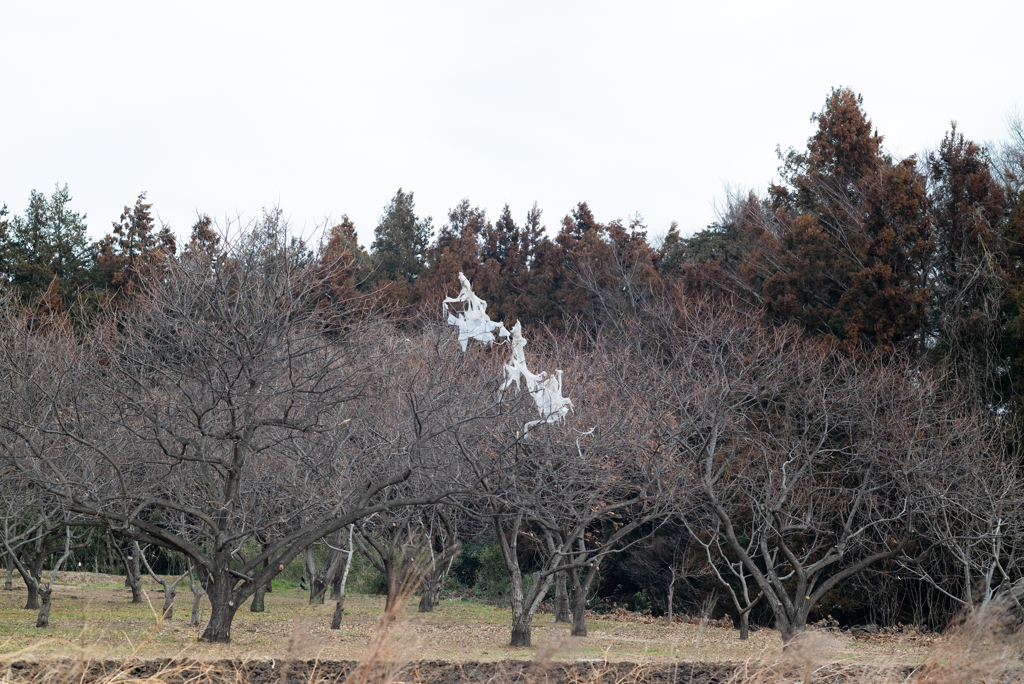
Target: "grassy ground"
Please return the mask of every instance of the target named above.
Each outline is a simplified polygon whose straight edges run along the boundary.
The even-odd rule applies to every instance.
[[[14,592],[0,591],[0,653],[18,652],[30,657],[75,656],[84,650],[89,658],[120,660],[133,656],[148,658],[182,656],[201,660],[271,658],[358,659],[366,648],[385,603],[382,596],[350,595],[347,600],[345,622],[338,632],[328,629],[334,605],[308,606],[306,591],[282,584],[266,597],[266,613],[250,613],[247,604],[236,614],[230,645],[197,644],[201,628],[188,627],[192,598],[186,586],[177,593],[174,619],[158,624],[156,616],[163,603],[162,589],[147,577],[143,584],[149,603],[130,604],[131,595],[120,577],[87,573],[62,573],[55,589],[49,629],[35,629],[36,610],[24,610],[25,588],[17,579]],[[666,626],[637,618],[594,616],[588,619],[588,638],[569,638],[567,625],[554,625],[552,614],[539,614],[534,621],[532,648],[509,648],[511,611],[465,601],[443,601],[434,613],[417,614],[415,600],[405,607],[393,628],[387,649],[396,656],[413,660],[479,661],[535,658],[539,653],[560,660],[591,658],[652,662],[680,658],[697,661],[741,661],[781,652],[781,641],[771,629],[753,632],[748,642],[739,641],[735,630],[688,624]],[[915,664],[924,661],[935,638],[916,635],[872,635],[854,639],[840,635],[829,641],[829,660]]]

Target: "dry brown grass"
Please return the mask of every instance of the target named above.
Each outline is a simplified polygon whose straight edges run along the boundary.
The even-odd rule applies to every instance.
[[[35,612],[22,610],[24,591],[0,592],[0,651],[22,651],[34,657],[62,655],[73,649],[85,649],[93,659],[188,657],[204,661],[228,659],[284,659],[288,654],[301,659],[358,660],[376,632],[384,597],[352,595],[347,599],[345,621],[340,631],[329,630],[333,604],[309,606],[304,591],[283,588],[267,596],[267,613],[250,613],[244,605],[233,624],[231,645],[196,643],[202,627],[188,627],[191,597],[187,591],[177,594],[174,619],[155,627],[155,612],[148,604],[133,605],[120,577],[65,574],[58,581],[49,630],[34,629]],[[781,641],[772,629],[753,632],[749,641],[738,641],[736,631],[704,624],[676,624],[669,628],[658,622],[625,616],[589,616],[587,638],[568,639],[568,625],[555,625],[550,614],[537,615],[533,632],[534,649],[510,648],[510,611],[464,601],[443,601],[435,613],[419,614],[412,605],[403,607],[389,631],[390,648],[414,648],[417,659],[462,662],[533,660],[539,652],[552,653],[555,660],[596,659],[638,662],[673,662],[678,659],[714,662],[740,662],[781,653]],[[848,636],[835,640],[828,659],[873,662],[921,663],[927,656],[935,637],[917,634]],[[143,584],[157,611],[163,602],[158,586],[149,579]]]
[[[533,649],[508,648],[509,612],[464,602],[444,602],[435,614],[416,614],[406,605],[382,614],[382,597],[350,596],[343,630],[327,630],[334,605],[308,606],[304,591],[284,589],[268,595],[267,613],[238,612],[231,645],[196,643],[199,629],[187,627],[189,595],[179,596],[175,621],[161,621],[147,604],[132,606],[117,577],[88,577],[68,573],[56,591],[51,628],[43,632],[33,629],[34,612],[21,609],[25,592],[0,592],[0,679],[35,684],[347,684],[457,684],[470,681],[491,684],[676,684],[808,682],[871,682],[929,684],[1024,681],[1018,657],[1024,644],[1003,610],[966,622],[941,638],[919,635],[846,637],[811,631],[784,651],[776,634],[768,630],[753,633],[750,642],[739,642],[734,631],[701,624],[661,625],[616,618],[591,620],[590,638],[570,639],[564,626],[550,624],[550,615],[538,616]]]

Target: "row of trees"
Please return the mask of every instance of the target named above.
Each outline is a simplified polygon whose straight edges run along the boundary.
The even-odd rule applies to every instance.
[[[847,88],[831,92],[805,150],[781,154],[780,180],[763,195],[732,196],[720,222],[686,240],[671,236],[663,249],[665,268],[696,286],[721,291],[750,307],[762,309],[771,322],[794,322],[809,335],[835,340],[851,353],[872,349],[903,354],[945,366],[985,402],[1016,413],[1020,381],[1020,236],[1024,223],[1024,123],[1019,115],[1011,119],[1011,141],[992,151],[966,139],[954,123],[935,151],[902,159],[893,158],[861,107],[861,99]]]
[[[649,244],[641,221],[601,223],[580,203],[552,239],[545,235],[536,206],[519,227],[506,207],[495,223],[463,200],[430,242],[431,222],[416,218],[412,194],[399,191],[386,209],[367,253],[346,218],[313,247],[290,235],[277,209],[243,230],[199,219],[181,250],[166,227],[157,230],[143,195],[94,246],[84,240],[84,218],[70,212],[66,187],[49,198],[33,193],[26,217],[4,218],[0,422],[4,549],[32,590],[50,597],[41,572],[99,534],[127,540],[136,578],[146,544],[186,558],[212,603],[203,639],[228,642],[234,613],[246,602],[261,610],[270,581],[294,559],[304,556],[317,600],[338,580],[346,550],[361,549],[386,579],[391,607],[404,587],[423,582],[422,610],[433,607],[440,580],[468,530],[490,530],[510,582],[513,645],[529,644],[532,617],[552,590],[558,616],[584,635],[587,602],[605,566],[670,529],[721,585],[744,632],[751,612],[766,609],[787,641],[856,581],[915,583],[970,611],[1002,594],[1017,599],[1021,574],[1015,384],[1017,331],[1015,237],[1021,214],[1017,141],[995,159],[954,130],[927,159],[892,160],[850,90],[832,92],[805,152],[783,154],[782,184],[733,201],[722,222],[688,239],[673,230],[658,249]],[[452,330],[439,321],[441,299],[456,293],[458,272],[465,272],[493,318],[530,328],[530,366],[561,369],[576,411],[568,422],[523,430],[536,411],[529,393],[500,392],[505,352],[480,345],[462,351]],[[309,549],[327,543],[332,553],[319,568]]]
[[[1024,175],[1024,120],[1011,116],[1008,141],[987,149],[966,138],[955,123],[934,152],[894,159],[852,90],[834,89],[812,121],[818,126],[803,150],[780,151],[779,180],[764,192],[729,196],[718,223],[687,238],[674,225],[661,244],[650,244],[642,217],[600,223],[584,202],[563,218],[552,236],[543,224],[541,210],[534,205],[519,225],[507,205],[493,223],[485,210],[462,199],[435,232],[432,219],[417,217],[413,193],[399,190],[385,209],[368,250],[359,244],[353,223],[347,218],[324,231],[318,253],[346,262],[344,287],[365,294],[376,292],[404,307],[431,312],[463,271],[497,319],[563,330],[580,319],[593,327],[667,282],[680,282],[692,293],[710,290],[731,296],[738,305],[762,311],[770,323],[795,323],[811,335],[832,338],[849,351],[877,349],[950,363],[961,380],[975,384],[987,400],[1015,408],[1021,289],[1019,243],[1024,211],[1020,206]],[[0,276],[24,302],[70,305],[84,299],[90,306],[129,289],[138,270],[175,255],[178,245],[168,226],[157,226],[143,192],[98,243],[87,242],[84,217],[71,210],[67,186],[48,197],[33,190],[24,216],[10,216],[6,206],[0,211]],[[284,228],[280,209],[265,211],[251,232],[250,243],[273,241]],[[189,249],[205,249],[217,240],[210,218],[201,215],[193,227]],[[295,240],[295,258],[301,261],[317,257],[301,240]],[[627,290],[612,298],[596,295],[621,283]]]
[[[1019,573],[991,543],[1014,549],[1016,496],[993,417],[940,372],[897,357],[854,358],[837,346],[806,339],[796,327],[771,327],[725,303],[676,291],[650,300],[603,331],[585,327],[533,341],[531,364],[564,369],[576,411],[570,422],[522,431],[534,411],[529,394],[500,393],[504,353],[480,345],[463,352],[450,326],[391,314],[363,296],[339,302],[320,259],[301,264],[287,242],[270,251],[252,251],[246,238],[212,255],[196,251],[161,262],[128,306],[109,306],[84,330],[69,323],[69,313],[42,318],[8,298],[4,310],[0,427],[5,509],[4,544],[30,585],[41,587],[41,561],[55,549],[33,550],[43,538],[69,545],[96,529],[181,554],[200,572],[213,609],[203,639],[228,642],[233,616],[250,599],[261,605],[268,582],[315,543],[327,539],[340,551],[346,530],[356,530],[365,553],[378,556],[392,603],[405,583],[427,579],[430,609],[438,570],[454,552],[460,519],[491,526],[512,586],[512,643],[529,644],[531,619],[552,586],[566,589],[574,634],[585,635],[585,603],[604,560],[663,524],[681,521],[707,550],[711,565],[753,584],[764,597],[785,640],[803,629],[815,604],[845,579],[886,560],[900,561],[967,603],[985,567],[1000,567],[986,585],[991,595],[1015,585]],[[963,571],[940,577],[931,567],[937,551],[962,542],[964,556],[943,555]],[[310,570],[321,598],[340,562]]]

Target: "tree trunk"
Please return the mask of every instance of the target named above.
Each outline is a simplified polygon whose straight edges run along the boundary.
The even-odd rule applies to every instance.
[[[184,574],[177,579],[172,583],[167,582],[165,579],[155,573],[152,567],[144,555],[140,551],[139,555],[148,572],[152,579],[158,583],[162,587],[164,599],[161,615],[161,620],[169,620],[173,618],[173,603],[176,596],[176,588],[178,584],[185,576]]]
[[[132,555],[124,557],[124,562],[126,574],[125,579],[125,586],[131,588],[132,594],[132,603],[142,603],[141,572],[141,552],[138,542],[132,541],[130,547]]]
[[[574,588],[572,599],[572,622],[570,636],[579,637],[587,637],[587,630],[585,622],[586,593],[582,586],[578,588]]]
[[[749,611],[745,611],[740,614],[740,640],[747,640],[749,636]]]
[[[425,576],[421,586],[421,597],[418,608],[418,612],[432,612],[437,602],[436,599],[438,589],[440,570],[435,570]]]
[[[514,647],[531,646],[531,626],[532,616],[526,608],[522,588],[521,572],[517,563],[510,569],[510,586],[511,594],[510,599],[512,610],[512,625],[510,645]]]
[[[332,598],[336,598],[337,602],[331,624],[331,629],[339,629],[343,620],[343,612],[346,595],[346,587],[348,578],[355,549],[353,545],[353,541],[354,525],[349,525],[349,535],[347,556],[343,571],[336,573],[332,586]]]
[[[234,600],[233,592],[231,590],[231,577],[225,572],[220,574],[209,584],[207,592],[211,605],[211,616],[206,628],[200,638],[200,642],[217,643],[230,643],[230,630],[232,622],[238,607]]]
[[[310,604],[324,605],[327,588],[338,581],[341,573],[343,551],[339,548],[342,542],[344,529],[337,531],[332,535],[328,553],[324,563],[319,572],[311,577],[311,587]],[[336,599],[332,588],[332,598]]]
[[[320,605],[324,604],[327,584],[321,576],[317,575],[312,578],[311,582],[309,604],[312,605]]]
[[[790,619],[784,615],[776,615],[776,628],[780,633],[785,649],[794,637],[798,634],[806,631],[806,619],[800,620],[798,615],[795,619]]]
[[[566,583],[567,582],[566,573],[563,571],[556,574],[555,581],[555,623],[569,623],[571,619],[570,605]]]
[[[264,591],[260,594],[259,603],[259,610],[256,610],[252,607],[248,608],[253,612],[263,612],[264,609],[263,604],[263,595],[273,593],[273,580],[267,580],[266,584],[261,589]],[[263,561],[263,567],[267,567],[270,563],[269,559]],[[270,545],[264,544],[261,550],[266,551]],[[255,599],[252,606],[256,605]]]
[[[200,623],[200,607],[203,594],[202,588],[194,585],[192,586],[193,596],[193,602],[189,625],[198,627]]]
[[[672,626],[673,614],[674,586],[675,577],[673,571],[673,578],[668,587],[667,600],[667,607],[666,624],[669,628]]]
[[[429,583],[429,576],[421,584],[421,595],[417,610],[417,612],[432,612],[433,608],[432,588]]]
[[[542,577],[540,571],[533,572],[533,581],[528,595],[524,595],[521,567],[518,560],[517,543],[520,526],[524,515],[518,514],[514,519],[510,530],[506,530],[502,520],[499,516],[493,516],[492,521],[500,546],[503,561],[509,577],[512,614],[511,647],[531,646],[531,623],[535,613],[554,580],[554,572],[549,572]]]
[[[308,579],[309,585],[309,603],[313,604],[316,602],[314,598],[314,591],[316,584],[316,568],[313,547],[310,546],[303,550],[303,554],[305,569],[305,575]]]
[[[25,607],[26,610],[40,610],[39,597],[39,583],[33,579],[28,578],[23,576],[27,589],[27,599]]]
[[[397,572],[390,561],[385,561],[383,565],[385,570],[383,574],[387,589],[387,594],[385,606],[385,612],[389,611],[397,600],[399,588],[397,581]]]
[[[9,552],[5,557],[6,559],[6,574],[4,588],[5,591],[13,591],[13,573],[14,567],[13,558]]]
[[[250,607],[250,612],[265,612],[265,603],[264,598],[266,591],[266,585],[256,588]]]
[[[166,620],[171,620],[173,616],[173,604],[176,594],[176,590],[170,588],[165,585],[165,595],[163,609],[163,618]]]
[[[511,638],[511,646],[516,647],[527,647],[531,646],[531,621],[529,615],[525,615],[514,616],[513,620]]]
[[[506,566],[509,571],[510,581],[510,600],[512,611],[512,625],[510,645],[514,647],[523,647],[531,645],[531,626],[532,616],[529,611],[524,600],[521,571],[518,565],[517,557],[510,556],[516,560],[515,564],[510,566],[506,560]]]
[[[193,595],[193,603],[189,622],[189,626],[198,626],[200,622],[199,610],[203,593],[202,583],[195,580],[194,569],[191,558],[186,557],[188,576],[187,574],[189,588]]]
[[[41,603],[37,619],[36,628],[43,628],[48,627],[50,610],[51,609],[52,585],[49,584],[45,587],[41,587],[38,592],[41,599]]]
[[[335,630],[339,629],[343,621],[343,615],[345,600],[345,594],[339,592],[339,595],[333,615],[330,629]]]
[[[132,602],[133,604],[142,602],[142,596],[141,577],[134,575],[131,579],[130,585],[132,593]]]

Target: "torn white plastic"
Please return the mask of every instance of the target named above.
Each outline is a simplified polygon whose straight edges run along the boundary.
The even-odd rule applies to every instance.
[[[544,379],[542,375],[536,375],[529,371],[526,364],[524,348],[527,342],[522,335],[521,323],[517,321],[512,331],[511,340],[512,354],[510,359],[504,366],[505,380],[499,391],[504,392],[514,384],[519,391],[521,378],[524,382],[528,391],[535,392]]]
[[[499,391],[504,392],[514,384],[519,391],[521,378],[535,402],[540,416],[539,420],[527,422],[524,426],[524,434],[537,425],[559,422],[564,419],[573,407],[571,400],[562,395],[562,370],[557,370],[555,376],[550,376],[545,372],[534,374],[527,367],[524,350],[526,341],[522,334],[521,325],[518,321],[511,334],[511,358],[504,366],[505,379]],[[448,312],[448,323],[458,326],[460,343],[464,352],[469,340],[473,339],[490,344],[495,341],[495,330],[500,339],[510,335],[502,323],[492,321],[486,314],[487,303],[475,295],[468,280],[460,271],[461,291],[457,297],[444,299],[443,311]],[[466,303],[466,309],[454,314],[454,307],[449,312],[449,304]]]
[[[562,421],[574,406],[569,398],[562,396],[562,371],[557,369],[555,377],[546,377],[546,373],[542,372],[541,376],[545,378],[536,389],[531,391],[541,417],[540,420],[527,422],[524,426],[524,432],[528,433],[534,426],[545,423],[553,423]]]
[[[461,284],[461,290],[458,296],[445,298],[442,305],[443,311],[448,313],[447,320],[449,324],[456,325],[459,330],[459,340],[463,351],[466,351],[468,342],[471,339],[492,344],[495,340],[495,331],[499,338],[509,337],[509,333],[502,323],[493,321],[486,314],[487,303],[475,295],[467,278],[460,272],[458,276]],[[461,312],[457,312],[450,305],[464,302],[466,306]]]

